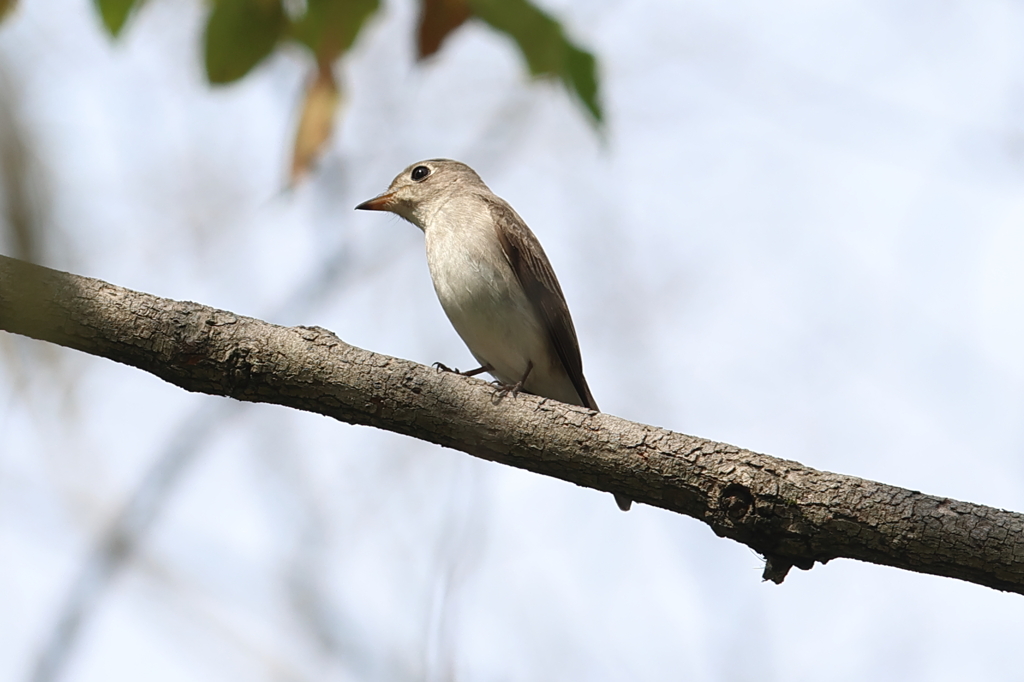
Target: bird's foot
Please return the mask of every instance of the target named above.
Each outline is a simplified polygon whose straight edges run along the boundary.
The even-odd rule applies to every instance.
[[[513,384],[505,383],[499,380],[493,382],[497,387],[494,396],[493,402],[497,403],[507,395],[511,393],[512,397],[516,398],[523,387],[533,368],[533,361],[528,361],[526,369],[521,379],[517,382]]]
[[[501,401],[505,396],[510,395],[514,398],[516,398],[522,389],[523,381],[519,381],[513,384],[509,384],[496,380],[492,382],[496,389],[493,395],[492,402],[497,403]]]
[[[457,369],[450,368],[442,363],[436,362],[431,366],[435,367],[438,372],[446,372],[458,374],[462,376],[471,377],[475,376],[483,372],[489,372],[492,368],[488,365],[486,365],[476,369],[463,372]]]

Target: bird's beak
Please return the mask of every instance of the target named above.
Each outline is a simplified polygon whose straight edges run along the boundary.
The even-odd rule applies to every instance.
[[[364,202],[355,207],[358,210],[388,210],[394,198],[394,192],[387,192]]]

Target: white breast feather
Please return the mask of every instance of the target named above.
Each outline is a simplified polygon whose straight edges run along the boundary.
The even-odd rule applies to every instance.
[[[547,371],[552,360],[546,333],[524,294],[501,250],[488,209],[484,203],[460,201],[461,210],[453,211],[451,203],[441,207],[432,219],[425,235],[428,262],[435,289],[442,306],[457,332],[480,363],[494,368],[494,376],[504,383],[515,383],[521,379],[531,360],[538,375]]]

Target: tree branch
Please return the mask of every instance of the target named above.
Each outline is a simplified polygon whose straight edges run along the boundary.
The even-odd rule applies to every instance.
[[[321,328],[287,328],[188,302],[177,302],[0,256],[0,329],[55,343],[140,368],[185,389],[247,401],[273,403],[408,435],[480,457],[626,497],[703,520],[719,535],[747,545],[766,558],[764,577],[780,584],[793,565],[804,569],[842,557],[965,580],[1001,590],[1024,593],[1024,515],[925,494],[853,477],[817,471],[793,462],[528,395],[498,400],[487,383],[356,348]]]

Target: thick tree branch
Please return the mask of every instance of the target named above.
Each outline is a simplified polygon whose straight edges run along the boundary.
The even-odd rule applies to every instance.
[[[489,384],[350,346],[320,328],[286,328],[193,303],[172,301],[0,256],[0,329],[63,345],[143,369],[187,390],[282,405],[405,434],[484,458],[609,492],[701,519],[719,535],[744,543],[767,558],[764,577],[780,583],[792,565],[808,569],[815,563],[843,557],[959,579],[1024,594],[1024,515],[928,495],[862,479],[813,470],[800,464],[527,395],[497,401]]]

